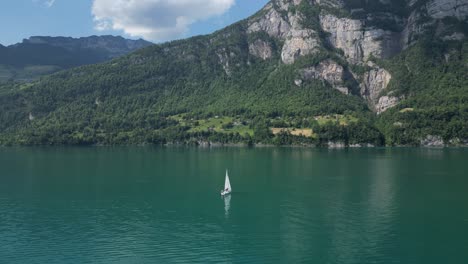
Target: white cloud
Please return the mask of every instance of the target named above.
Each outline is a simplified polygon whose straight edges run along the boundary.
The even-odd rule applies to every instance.
[[[56,0],[47,0],[43,3],[48,7],[52,7],[54,4]]]
[[[33,0],[34,3],[38,3],[42,4],[47,7],[49,8],[53,6],[55,4],[56,0]]]
[[[130,36],[139,37],[158,42],[168,40],[182,36],[189,30],[189,26],[194,22],[223,14],[234,5],[235,0],[94,0],[92,8],[96,30],[121,30]]]

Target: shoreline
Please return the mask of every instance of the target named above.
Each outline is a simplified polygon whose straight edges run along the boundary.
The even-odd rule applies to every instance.
[[[86,145],[86,144],[78,145],[80,144],[66,144],[44,145],[23,145],[19,144],[5,145],[0,145],[0,149],[5,148],[40,148],[44,147],[48,148],[61,147],[67,148],[78,147],[100,148],[117,147],[150,147],[173,148],[197,148],[204,149],[227,148],[255,148],[259,149],[264,148],[291,148],[314,149],[327,149],[331,150],[354,149],[371,149],[394,148],[410,148],[433,149],[467,148],[468,148],[468,144],[452,145],[447,144],[435,146],[431,145],[398,145],[390,146],[392,145],[376,146],[371,144],[335,145],[330,146],[326,145],[287,145],[261,144],[252,144],[252,145],[240,143],[225,143],[227,144],[220,143],[206,144],[200,145],[176,143],[170,143],[168,144],[117,144],[113,145],[93,144]]]

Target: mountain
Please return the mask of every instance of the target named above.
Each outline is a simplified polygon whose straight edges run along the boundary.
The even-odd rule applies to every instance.
[[[467,26],[468,0],[381,0],[377,1],[303,0],[273,0],[253,16],[212,34],[148,47],[106,63],[81,67],[57,73],[28,84],[9,84],[0,88],[0,144],[154,144],[175,143],[198,144],[222,143],[323,145],[332,147],[378,145],[462,145],[468,143],[468,57]]]
[[[9,79],[27,81],[31,80],[43,75],[52,73],[61,70],[79,66],[104,62],[129,53],[138,49],[152,45],[151,43],[143,40],[129,40],[121,37],[107,36],[95,36],[79,38],[61,37],[49,37],[35,36],[24,40],[20,43],[6,47],[0,46],[0,81],[5,81]]]

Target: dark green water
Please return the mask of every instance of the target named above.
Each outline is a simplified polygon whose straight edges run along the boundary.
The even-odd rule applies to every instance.
[[[259,149],[237,148],[218,149],[172,148],[4,148],[0,150],[0,263],[276,263],[468,263],[468,149],[391,149],[313,150],[296,148],[269,148]],[[225,168],[229,168],[234,192],[229,199],[222,200],[218,192],[223,187]]]

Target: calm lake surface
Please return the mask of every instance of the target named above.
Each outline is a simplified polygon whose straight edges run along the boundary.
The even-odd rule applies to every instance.
[[[0,148],[0,263],[256,263],[464,263],[468,263],[468,149],[417,149],[397,148],[335,150],[291,148],[217,148],[213,149],[191,148],[97,148]],[[233,194],[224,200],[220,196],[226,167],[230,173]]]

